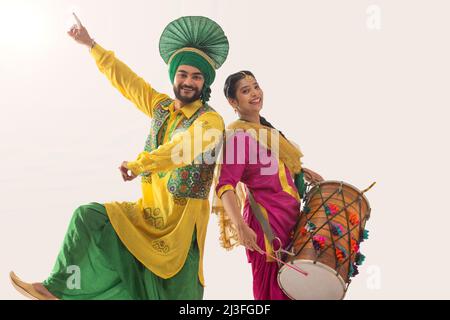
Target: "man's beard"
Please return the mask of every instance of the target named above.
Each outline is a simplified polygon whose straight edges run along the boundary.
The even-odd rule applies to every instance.
[[[196,101],[201,98],[201,92],[193,87],[183,86],[178,87],[178,88],[174,86],[174,91],[175,97],[183,103],[185,104],[189,104]],[[188,88],[193,90],[194,95],[191,97],[182,96],[181,92],[182,88]]]

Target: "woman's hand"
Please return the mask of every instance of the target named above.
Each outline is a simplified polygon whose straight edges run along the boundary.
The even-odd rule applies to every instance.
[[[257,250],[256,251],[261,253],[262,251],[256,243],[257,237],[256,233],[244,222],[239,226],[237,226],[237,228],[239,239],[241,244],[251,251]]]
[[[310,183],[315,184],[317,184],[324,181],[323,177],[321,176],[317,173],[309,169],[305,168],[303,168],[305,180]]]
[[[224,192],[221,198],[222,202],[226,212],[230,218],[236,228],[240,244],[252,251],[256,250],[258,252],[263,253],[256,243],[257,237],[256,233],[246,224],[241,214],[240,209],[238,205],[238,200],[236,195],[234,191],[229,190]]]
[[[128,169],[127,164],[129,162],[125,161],[124,161],[119,168],[120,171],[122,175],[122,177],[125,182],[134,180],[137,176],[138,175],[134,175],[131,170]]]
[[[87,30],[81,23],[74,13],[74,16],[77,21],[77,23],[73,25],[67,33],[72,38],[77,42],[90,48],[92,47],[94,41],[90,36]]]

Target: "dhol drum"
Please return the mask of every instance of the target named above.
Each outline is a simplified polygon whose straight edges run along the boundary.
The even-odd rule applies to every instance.
[[[279,285],[289,298],[297,300],[336,300],[344,298],[352,278],[358,274],[358,268],[366,258],[360,252],[360,243],[368,238],[368,232],[365,228],[366,222],[369,218],[371,209],[368,200],[364,195],[375,183],[365,190],[361,191],[347,183],[335,181],[325,181],[314,186],[307,192],[299,221],[294,231],[293,238],[290,249],[291,253],[285,256],[284,261],[304,271],[308,275],[304,275],[285,265],[280,268],[278,278]]]

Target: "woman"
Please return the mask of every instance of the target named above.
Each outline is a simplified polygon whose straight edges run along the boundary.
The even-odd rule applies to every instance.
[[[275,256],[273,246],[277,251],[281,244],[284,249],[288,244],[299,213],[301,196],[294,181],[303,181],[303,174],[307,181],[315,183],[324,180],[321,176],[306,168],[302,169],[300,159],[302,155],[299,149],[287,140],[282,133],[278,131],[260,115],[263,104],[263,93],[252,73],[246,70],[232,75],[226,80],[224,92],[227,99],[240,118],[228,126],[223,152],[222,164],[217,168],[216,187],[216,195],[213,205],[213,212],[220,214],[221,235],[222,245],[228,249],[239,243],[245,246],[248,259],[252,266],[254,296],[256,300],[273,300],[288,299],[277,283],[278,263],[272,258]],[[240,205],[243,201],[243,217],[241,214]],[[247,191],[242,191],[242,184],[246,186]],[[260,220],[266,220],[266,226]],[[276,241],[270,241],[274,236]]]

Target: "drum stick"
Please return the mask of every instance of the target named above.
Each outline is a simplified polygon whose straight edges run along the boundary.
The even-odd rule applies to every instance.
[[[368,191],[374,186],[376,185],[376,182],[373,182],[369,187],[362,191],[362,194],[366,193]]]
[[[305,276],[308,276],[308,273],[302,270],[294,265],[287,263],[286,263],[279,259],[271,255],[266,252],[261,250],[260,253],[263,254],[264,254],[282,264],[300,273]]]

